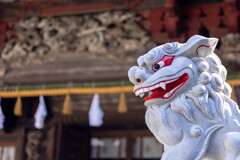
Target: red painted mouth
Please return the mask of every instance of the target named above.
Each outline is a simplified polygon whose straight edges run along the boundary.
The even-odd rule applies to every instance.
[[[177,78],[171,80],[163,81],[161,81],[167,83],[166,86],[166,90],[165,90],[161,87],[159,87],[151,91],[150,92],[150,96],[149,96],[145,98],[144,97],[144,101],[148,101],[149,100],[158,98],[167,99],[171,98],[174,93],[178,90],[185,84],[189,77],[190,76],[186,73],[183,74],[183,75]],[[167,82],[170,81],[170,83]],[[176,81],[173,81],[174,80]]]
[[[145,92],[150,92],[149,96],[145,98],[144,97],[144,101],[147,101],[153,99],[159,98],[163,99],[167,99],[171,98],[174,93],[178,90],[185,84],[189,77],[190,76],[186,73],[185,73],[181,76],[173,79],[167,80],[165,80],[157,83],[151,86],[140,88],[135,91],[135,94],[138,95],[143,96]]]

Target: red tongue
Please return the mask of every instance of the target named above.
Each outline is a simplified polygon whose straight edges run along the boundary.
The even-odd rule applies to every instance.
[[[160,87],[153,90],[151,92],[150,96],[149,96],[145,98],[144,97],[144,101],[146,101],[157,98],[167,99],[171,97],[178,89],[169,97],[168,98],[164,98],[164,95],[169,92],[176,87],[181,84],[186,82],[188,80],[189,76],[187,73],[184,73],[178,80],[174,81],[171,83],[166,84],[166,90],[165,90]]]

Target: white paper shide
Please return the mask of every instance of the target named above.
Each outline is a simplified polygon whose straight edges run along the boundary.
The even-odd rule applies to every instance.
[[[42,129],[44,126],[44,122],[45,118],[47,115],[47,111],[44,99],[45,98],[41,95],[40,94],[38,107],[37,109],[34,116],[35,120],[34,124],[35,128]]]
[[[3,129],[4,127],[4,123],[5,117],[2,110],[2,106],[0,105],[0,129]],[[0,99],[0,103],[1,105],[1,97]]]
[[[89,114],[89,125],[93,127],[98,127],[102,125],[103,123],[103,119],[104,113],[100,107],[100,105],[99,94],[95,93],[90,107]]]

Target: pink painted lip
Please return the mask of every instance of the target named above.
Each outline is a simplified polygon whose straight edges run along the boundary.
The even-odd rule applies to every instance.
[[[144,101],[146,101],[158,98],[164,99],[168,99],[171,98],[174,93],[178,90],[186,83],[189,78],[189,75],[186,73],[183,74],[183,75],[177,78],[175,78],[176,80],[172,82],[166,84],[166,90],[162,89],[164,88],[159,87],[151,91],[150,92],[150,96],[149,96],[145,98],[144,97]],[[165,96],[166,94],[171,92],[172,91],[171,95]],[[170,81],[171,80],[168,80],[159,82],[158,83]],[[139,88],[138,90],[141,89],[143,88]],[[136,89],[135,93],[137,91]],[[148,87],[143,87],[146,88]]]

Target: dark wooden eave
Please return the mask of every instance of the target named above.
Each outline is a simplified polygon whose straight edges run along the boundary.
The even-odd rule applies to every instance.
[[[111,59],[102,57],[98,58],[87,55],[65,54],[67,55],[61,55],[57,57],[54,61],[45,63],[40,65],[38,64],[34,64],[26,66],[15,68],[9,69],[3,77],[3,85],[14,85],[43,84],[58,83],[79,82],[87,82],[110,81],[119,81],[124,80],[128,81],[127,74],[128,70],[132,65],[136,65],[136,62],[128,62],[130,61]]]

